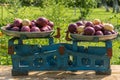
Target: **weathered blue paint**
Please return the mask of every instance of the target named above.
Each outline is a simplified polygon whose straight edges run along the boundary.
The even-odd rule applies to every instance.
[[[101,72],[105,73],[110,74],[111,69],[110,68],[110,59],[107,55],[107,50],[108,48],[112,48],[112,41],[106,41],[102,42],[105,43],[105,46],[99,47],[94,46],[90,46],[86,48],[83,46],[79,46],[77,45],[78,41],[73,41],[73,43],[71,44],[66,43],[62,43],[54,44],[53,38],[52,37],[47,39],[49,39],[49,45],[40,46],[38,45],[33,45],[23,44],[23,39],[19,38],[13,38],[9,40],[9,46],[13,46],[14,48],[14,52],[15,53],[11,54],[13,70],[12,68],[12,74],[13,76],[17,75],[28,74],[29,71],[59,71],[61,70],[66,71],[70,71],[87,70],[93,70],[97,72]],[[58,49],[60,46],[64,46],[65,48],[64,54],[62,56],[60,53]],[[18,44],[14,44],[15,39],[16,40],[18,40]]]

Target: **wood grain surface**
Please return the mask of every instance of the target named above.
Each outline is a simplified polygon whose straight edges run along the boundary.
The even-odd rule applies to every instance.
[[[111,75],[95,75],[95,72],[93,71],[79,71],[75,72],[63,71],[35,71],[29,72],[29,75],[27,76],[12,76],[11,73],[12,66],[0,66],[0,80],[120,80],[120,65],[111,65],[112,73]]]

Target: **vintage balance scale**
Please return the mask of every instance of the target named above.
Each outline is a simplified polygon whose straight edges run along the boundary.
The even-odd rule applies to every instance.
[[[52,31],[44,33],[31,33],[17,32],[5,30],[6,29],[2,28],[2,32],[8,35],[14,36],[13,38],[9,39],[8,44],[8,54],[10,54],[12,59],[12,76],[15,76],[28,75],[29,70],[30,71],[71,71],[88,70],[92,70],[96,72],[96,74],[111,74],[110,61],[110,60],[112,56],[112,39],[116,38],[117,36],[117,34],[102,36],[97,37],[95,36],[82,36],[74,34],[70,34],[72,38],[72,44],[66,43],[54,43],[54,37],[50,36],[52,35],[50,34],[54,32]],[[40,46],[38,45],[24,44],[22,40],[33,39],[35,38],[42,39],[47,39],[49,40],[49,44]],[[80,42],[102,42],[106,45],[104,46],[98,46],[100,47],[94,46],[89,46],[86,48],[83,46],[79,46],[76,44]],[[56,37],[59,38],[60,38],[60,30],[58,27],[57,32],[58,33]],[[66,40],[70,40],[68,36],[69,33],[67,32],[66,36]],[[18,41],[18,43],[15,43],[15,41]]]

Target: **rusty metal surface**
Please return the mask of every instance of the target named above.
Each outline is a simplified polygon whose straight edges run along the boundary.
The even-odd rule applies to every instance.
[[[14,54],[14,47],[13,46],[9,46],[8,49],[8,54]]]
[[[113,65],[111,66],[112,72],[112,74],[110,75],[95,75],[95,72],[93,71],[81,71],[75,72],[59,71],[54,72],[52,71],[40,71],[34,72],[36,71],[31,72],[30,71],[28,76],[14,76],[16,77],[11,76],[11,71],[12,67],[10,66],[0,66],[0,80],[120,80],[120,65]]]

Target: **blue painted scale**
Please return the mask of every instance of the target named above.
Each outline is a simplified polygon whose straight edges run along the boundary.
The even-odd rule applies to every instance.
[[[110,63],[110,59],[112,55],[112,41],[110,40],[102,42],[105,43],[105,46],[101,47],[92,46],[88,46],[88,48],[86,48],[83,46],[78,46],[77,43],[80,42],[75,40],[71,41],[74,43],[70,44],[66,43],[62,43],[54,44],[54,40],[53,37],[46,38],[49,39],[49,45],[40,46],[38,45],[33,45],[23,44],[23,42],[24,38],[19,38],[13,37],[13,38],[9,40],[8,51],[9,54],[11,54],[12,62],[12,74],[13,76],[24,75],[28,75],[28,72],[31,71],[61,71],[59,70],[66,71],[70,71],[87,70],[93,70],[97,73],[95,74],[111,74]],[[18,42],[18,44],[14,44],[15,40],[19,41]],[[27,39],[26,37],[25,39]]]

